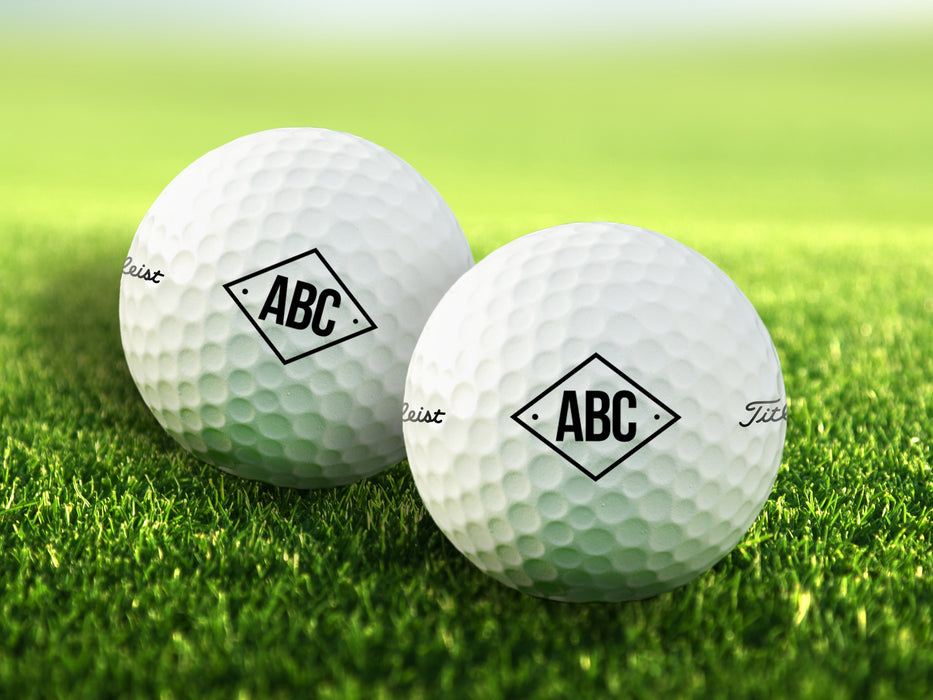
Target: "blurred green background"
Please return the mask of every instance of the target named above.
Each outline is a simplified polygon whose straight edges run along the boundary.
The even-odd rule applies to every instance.
[[[515,235],[539,227],[576,219],[613,218],[687,236],[694,229],[741,227],[744,236],[777,226],[904,228],[929,222],[931,130],[930,46],[933,12],[922,3],[817,2],[813,3],[662,2],[647,8],[588,0],[578,3],[380,3],[358,0],[344,4],[213,2],[118,3],[105,1],[49,2],[3,4],[0,88],[4,105],[0,121],[0,215],[6,222],[120,226],[128,236],[159,190],[194,157],[241,134],[282,125],[315,125],[354,132],[401,154],[432,181],[459,215],[468,236]]]
[[[300,692],[332,697],[590,697],[928,697],[933,673],[933,489],[930,478],[933,383],[933,13],[928,2],[671,0],[641,5],[598,2],[314,2],[9,1],[0,4],[0,643],[0,697],[291,697]],[[483,577],[444,540],[425,514],[404,464],[351,488],[304,494],[237,480],[193,460],[164,435],[140,401],[123,362],[116,312],[121,262],[145,210],[174,175],[203,153],[245,133],[296,124],[354,132],[394,151],[427,176],[455,211],[478,258],[524,232],[573,220],[616,220],[660,231],[695,247],[731,275],[759,310],[781,355],[791,408],[787,446],[774,493],[746,539],[712,571],[680,591],[649,601],[617,606],[563,606],[527,598]]]

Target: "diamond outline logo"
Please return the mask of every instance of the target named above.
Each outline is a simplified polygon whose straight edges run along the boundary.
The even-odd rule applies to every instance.
[[[317,248],[312,249],[265,267],[222,285],[232,299],[283,365],[286,365],[356,337],[377,329],[377,325]],[[365,320],[366,324],[361,328],[306,351],[286,358],[237,296],[234,291],[234,287],[276,269],[283,267],[308,256],[313,256],[322,264],[341,291]]]
[[[594,353],[561,377],[512,414],[510,417],[575,467],[596,482],[610,472],[681,419],[680,415],[629,376],[614,366],[598,353]],[[529,409],[594,362],[598,362],[626,382],[628,386],[636,390],[670,415],[669,419],[649,435],[627,450],[609,465],[597,472],[586,467],[521,417]]]

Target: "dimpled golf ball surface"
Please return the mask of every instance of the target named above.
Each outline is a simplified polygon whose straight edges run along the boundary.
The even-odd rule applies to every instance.
[[[661,234],[620,224],[590,223],[561,226],[527,235],[494,252],[467,273],[446,294],[429,319],[414,351],[404,394],[411,409],[403,428],[414,481],[431,516],[454,545],[484,572],[506,584],[533,595],[572,601],[615,601],[650,597],[687,583],[727,554],[748,530],[769,495],[780,464],[786,428],[786,405],[780,363],[768,333],[749,301],[723,272],[696,252]]]
[[[405,458],[399,414],[409,356],[429,312],[455,279],[473,264],[469,246],[453,214],[434,188],[410,166],[387,150],[353,135],[313,127],[269,130],[240,138],[202,156],[174,179],[153,204],[138,229],[125,262],[120,292],[120,325],[126,360],[140,393],[162,427],[194,455],[236,475],[297,488],[327,487],[350,483],[390,467]]]

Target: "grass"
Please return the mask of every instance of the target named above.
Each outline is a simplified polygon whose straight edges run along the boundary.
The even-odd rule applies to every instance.
[[[294,50],[213,51],[11,41],[0,44],[0,90],[7,106],[0,120],[0,697],[646,697],[928,697],[933,687],[933,265],[931,44],[915,37],[735,49],[488,55],[446,54],[429,60]],[[163,434],[139,398],[123,361],[116,314],[119,267],[139,219],[166,182],[200,153],[243,133],[288,124],[322,125],[358,133],[401,153],[435,184],[458,214],[478,257],[523,232],[574,219],[616,219],[666,232],[699,249],[729,273],[757,306],[780,351],[792,411],[783,463],[773,494],[745,540],[714,569],[683,589],[648,601],[618,605],[563,605],[525,597],[484,577],[451,547],[426,515],[405,465],[349,488],[304,493],[238,480],[195,461]]]

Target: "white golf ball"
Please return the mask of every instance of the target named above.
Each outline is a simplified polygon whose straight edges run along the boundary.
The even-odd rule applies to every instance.
[[[127,363],[142,397],[164,429],[194,455],[236,475],[297,488],[327,487],[353,482],[386,469],[405,458],[399,412],[410,353],[431,310],[455,279],[474,264],[469,246],[453,214],[436,190],[407,163],[383,148],[356,136],[317,128],[287,128],[247,135],[206,154],[181,172],[159,196],[140,224],[125,260],[120,291],[120,327]]]
[[[758,314],[733,282],[706,258],[672,239],[644,229],[612,223],[581,223],[554,227],[521,238],[492,253],[453,285],[429,318],[414,351],[405,389],[404,435],[411,471],[426,508],[449,540],[479,568],[500,581],[532,595],[571,601],[616,601],[650,597],[685,584],[726,555],[748,531],[771,491],[781,460],[786,428],[786,401],[778,355]]]

